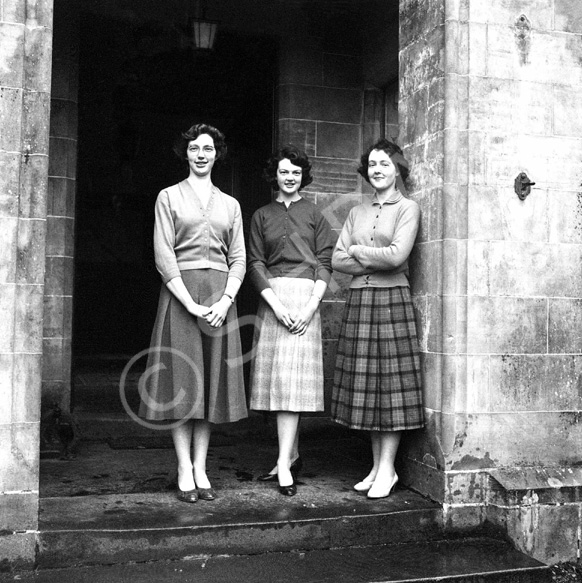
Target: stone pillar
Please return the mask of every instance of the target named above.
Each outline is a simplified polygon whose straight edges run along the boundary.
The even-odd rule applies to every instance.
[[[38,513],[39,425],[43,316],[44,258],[45,246],[52,33],[52,0],[1,0],[0,5],[0,54],[3,65],[0,69],[0,234],[3,252],[0,259],[0,401],[0,552],[4,568],[10,566],[31,566],[34,559]]]
[[[42,400],[43,410],[57,402],[64,411],[69,409],[71,397],[71,361],[74,225],[75,209],[77,138],[78,90],[78,60],[79,40],[78,3],[60,0],[55,7],[50,132],[50,154],[47,211],[47,229],[44,307]]]
[[[429,424],[427,432],[409,440],[407,481],[444,504],[447,526],[461,529],[489,521],[504,529],[520,548],[539,559],[552,562],[575,558],[579,544],[582,475],[577,468],[582,442],[580,378],[582,303],[582,237],[579,223],[582,168],[582,102],[578,99],[582,80],[582,10],[578,3],[561,0],[548,4],[534,0],[482,2],[478,1],[426,0],[422,3],[401,1],[401,116],[403,141],[413,169],[414,196],[423,207],[422,229],[414,260],[413,290],[420,323]],[[527,199],[521,201],[514,191],[514,178],[523,171],[536,183]]]

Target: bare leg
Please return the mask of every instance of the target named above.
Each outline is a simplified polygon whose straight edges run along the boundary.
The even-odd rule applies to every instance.
[[[291,463],[295,462],[299,457],[298,445],[299,439],[299,419],[298,421],[298,425],[297,429],[295,433],[295,437],[292,448],[290,460],[291,460]],[[277,466],[276,464],[269,473],[271,475],[277,475]]]
[[[388,496],[397,479],[394,464],[395,459],[401,436],[401,432],[377,432],[379,437],[379,446],[380,444],[378,468],[374,482],[367,495],[371,498],[379,498]]]
[[[187,421],[180,426],[172,428],[171,432],[178,461],[178,487],[183,491],[189,491],[195,488],[194,479],[192,473],[191,445],[192,443],[193,425],[193,421]]]
[[[205,420],[193,420],[193,440],[194,454],[193,471],[196,487],[201,488],[210,488],[211,486],[206,473],[206,461],[212,427],[211,423]]]
[[[293,478],[291,474],[290,469],[294,447],[298,433],[299,413],[291,412],[277,412],[277,424],[279,448],[279,455],[277,465],[277,473],[280,486],[289,486],[293,484]]]

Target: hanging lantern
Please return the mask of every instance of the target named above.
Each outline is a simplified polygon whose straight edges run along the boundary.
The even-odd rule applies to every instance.
[[[215,39],[218,23],[218,21],[205,19],[206,18],[192,18],[192,26],[194,46],[196,49],[205,50],[213,50]]]

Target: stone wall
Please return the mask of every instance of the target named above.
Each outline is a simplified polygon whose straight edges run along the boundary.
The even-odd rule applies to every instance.
[[[0,565],[31,566],[34,559],[38,513],[38,474],[40,395],[43,326],[44,248],[45,244],[51,71],[52,22],[52,2],[48,0],[3,0],[0,4],[0,54],[3,65],[0,69],[0,235],[3,252],[0,261],[0,319],[3,331],[0,337],[0,472]]]
[[[418,2],[402,2],[402,134],[412,161],[415,195],[423,207],[423,226],[415,258],[413,283],[420,323],[430,431],[412,441],[410,478],[421,489],[443,502],[452,527],[475,524],[487,518],[502,526],[524,551],[548,562],[577,556],[578,509],[558,504],[551,490],[562,487],[555,471],[578,464],[582,435],[580,424],[580,327],[582,302],[580,208],[582,169],[582,138],[580,90],[582,78],[582,8],[575,2],[495,1],[486,5],[475,0],[467,3],[425,1],[422,20],[417,17]],[[514,178],[523,171],[536,183],[527,199],[521,201],[514,191]],[[492,494],[504,483],[509,492],[524,491],[522,507],[502,502],[503,497]],[[530,468],[546,468],[545,480]],[[567,523],[569,535],[556,535]],[[515,468],[523,468],[520,480],[515,477]]]

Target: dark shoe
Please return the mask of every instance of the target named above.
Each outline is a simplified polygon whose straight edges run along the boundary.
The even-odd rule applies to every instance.
[[[198,488],[198,498],[201,500],[207,501],[211,501],[215,499],[216,497],[215,491],[211,488]]]
[[[198,493],[196,489],[188,491],[183,491],[180,489],[178,489],[178,500],[188,503],[193,503],[197,502],[198,498]]]
[[[301,470],[303,466],[303,461],[299,455],[290,466],[290,471],[292,475],[294,480],[296,480],[298,474]],[[268,482],[277,480],[277,473],[271,474],[272,473],[267,473],[261,475],[257,477],[257,481]]]
[[[292,484],[288,486],[279,486],[279,492],[283,495],[288,496],[292,496],[296,495],[297,491],[297,489],[295,483]]]

